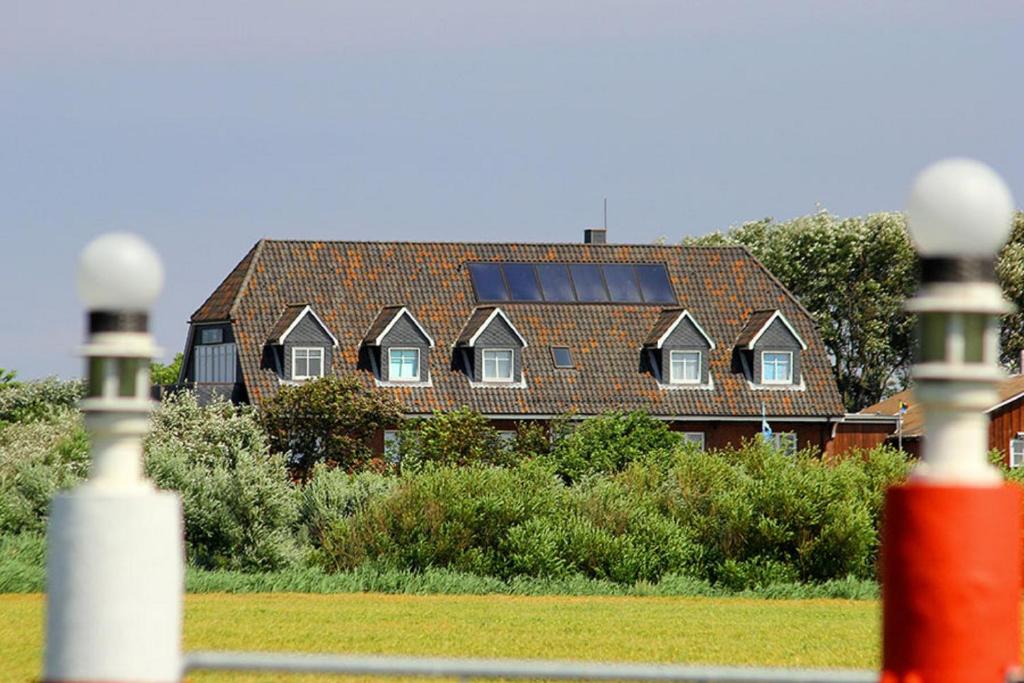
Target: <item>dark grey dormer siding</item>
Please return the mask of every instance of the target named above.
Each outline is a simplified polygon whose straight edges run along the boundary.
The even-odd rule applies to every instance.
[[[282,378],[286,380],[292,380],[293,364],[292,360],[294,348],[322,348],[324,352],[323,375],[328,375],[332,366],[333,356],[333,340],[311,314],[306,314],[298,322],[285,339],[282,349]]]
[[[664,341],[661,349],[657,350],[662,383],[666,384],[670,383],[670,365],[671,351],[701,351],[701,367],[700,384],[707,384],[709,380],[709,357],[711,346],[706,338],[697,328],[689,317],[683,317]]]
[[[777,317],[759,337],[754,345],[752,356],[752,382],[761,384],[762,352],[769,351],[779,351],[792,352],[793,366],[792,383],[797,386],[801,381],[801,342],[792,333],[781,319]]]
[[[522,355],[523,344],[520,338],[501,315],[496,315],[491,320],[487,327],[481,331],[474,344],[472,370],[474,382],[483,382],[483,350],[488,349],[513,349],[513,371],[512,382],[518,382],[522,380]]]
[[[430,341],[407,313],[403,312],[383,337],[380,344],[379,369],[379,376],[382,381],[391,381],[389,374],[390,369],[389,352],[391,348],[415,349],[419,351],[419,382],[426,382],[429,378],[429,363]]]

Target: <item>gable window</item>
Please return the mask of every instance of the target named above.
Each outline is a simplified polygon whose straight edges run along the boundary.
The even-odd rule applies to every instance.
[[[568,347],[563,347],[555,346],[551,348],[554,366],[556,368],[574,368],[575,366],[573,362],[570,350]]]
[[[223,343],[223,328],[204,328],[200,330],[200,335],[199,344],[218,344]]]
[[[398,348],[391,348],[389,351],[389,373],[388,378],[392,381],[418,381],[420,377],[419,366],[419,349],[411,348],[406,349]]]
[[[1021,467],[1024,463],[1024,436],[1020,435],[1010,441],[1010,454],[1009,463],[1011,468]]]
[[[292,379],[296,380],[323,377],[323,368],[324,348],[297,347],[292,350]]]
[[[483,355],[483,380],[487,382],[511,382],[513,378],[513,349],[484,349],[482,353]]]
[[[670,383],[676,384],[699,383],[701,378],[701,352],[688,350],[672,350],[670,354]]]
[[[761,372],[761,383],[766,384],[791,384],[793,372],[793,353],[789,351],[763,351],[762,355]]]
[[[236,346],[232,343],[225,344],[213,344],[199,345],[194,348],[193,363],[193,372],[194,380],[198,383],[234,383],[236,379]]]

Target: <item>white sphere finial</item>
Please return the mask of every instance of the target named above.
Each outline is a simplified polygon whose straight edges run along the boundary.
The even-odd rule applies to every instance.
[[[907,206],[908,228],[920,254],[926,257],[994,257],[1008,237],[1013,220],[1014,202],[1009,189],[1000,176],[986,164],[970,159],[955,158],[939,161],[924,169],[915,179]]]
[[[108,233],[97,238],[87,245],[78,259],[77,284],[79,295],[89,310],[94,311],[145,312],[151,307],[162,289],[164,275],[161,260],[153,248],[140,237],[129,233]]]

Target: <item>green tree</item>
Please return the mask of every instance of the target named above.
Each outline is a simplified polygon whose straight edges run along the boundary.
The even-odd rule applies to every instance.
[[[475,464],[498,465],[510,464],[513,459],[512,443],[504,443],[498,432],[484,416],[466,407],[447,412],[435,411],[431,417],[406,422],[400,434],[398,451],[403,471],[413,471],[421,469],[428,463],[445,466],[462,466]]]
[[[291,465],[303,481],[315,463],[321,462],[353,472],[368,468],[383,469],[387,464],[373,453],[371,440],[378,430],[396,427],[402,420],[401,405],[389,395],[369,388],[353,377],[325,377],[294,386],[282,386],[274,397],[264,403],[261,418],[275,451],[291,452]]]
[[[155,361],[150,364],[151,380],[152,384],[157,385],[171,385],[177,383],[183,359],[183,353],[178,352],[170,364],[165,365]]]
[[[909,377],[914,319],[903,311],[904,301],[916,291],[917,258],[905,228],[905,218],[899,213],[879,213],[860,218],[839,218],[825,211],[778,224],[767,218],[721,233],[684,240],[689,245],[743,244],[804,304],[814,319],[832,363],[839,390],[847,410],[856,411],[905,386]]]
[[[996,265],[997,274],[1005,296],[1016,305],[1017,311],[1004,317],[1002,322],[1001,337],[1002,360],[1005,365],[1018,371],[1024,371],[1020,364],[1021,351],[1024,350],[1024,212],[1017,212],[1010,238],[1000,253]]]

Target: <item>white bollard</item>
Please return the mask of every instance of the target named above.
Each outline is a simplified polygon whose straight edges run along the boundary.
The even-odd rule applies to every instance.
[[[181,503],[176,493],[157,491],[142,475],[142,439],[149,429],[151,412],[149,362],[157,351],[148,332],[147,312],[162,286],[162,265],[148,244],[131,235],[113,234],[99,238],[86,248],[79,262],[79,290],[89,309],[89,342],[82,352],[87,360],[87,392],[81,403],[92,442],[92,467],[89,480],[77,490],[57,496],[52,505],[48,532],[46,641],[44,659],[44,681],[173,682],[182,679],[181,631],[184,578],[184,557]]]

